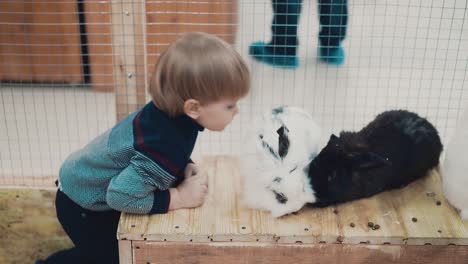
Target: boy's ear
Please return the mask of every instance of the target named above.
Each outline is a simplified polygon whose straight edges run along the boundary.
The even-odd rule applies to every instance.
[[[199,101],[195,99],[189,99],[184,102],[184,108],[183,106],[184,112],[184,113],[193,119],[197,119],[200,115],[200,107],[201,105]]]

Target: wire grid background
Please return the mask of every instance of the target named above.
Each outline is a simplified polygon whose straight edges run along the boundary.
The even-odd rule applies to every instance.
[[[243,137],[254,119],[270,108],[281,104],[298,106],[307,109],[322,127],[324,142],[331,133],[337,133],[342,130],[358,130],[381,111],[398,108],[408,109],[428,118],[438,129],[445,144],[455,129],[457,119],[468,102],[467,83],[468,47],[467,2],[463,0],[372,0],[355,0],[348,3],[348,22],[347,35],[343,45],[346,55],[345,63],[339,68],[317,60],[318,34],[319,30],[317,0],[304,1],[298,30],[300,67],[295,70],[278,69],[252,60],[248,54],[248,46],[256,40],[269,41],[271,36],[272,7],[270,0],[164,1],[149,0],[140,8],[123,4],[117,9],[110,9],[110,1],[88,1],[96,7],[90,11],[83,7],[72,7],[63,12],[58,8],[42,12],[44,18],[58,12],[68,19],[85,13],[86,21],[45,22],[30,20],[35,5],[62,6],[76,2],[64,1],[29,0],[23,1],[25,8],[0,15],[0,50],[2,83],[0,87],[0,185],[40,187],[51,187],[62,161],[70,154],[115,124],[118,96],[135,96],[133,89],[119,94],[105,90],[122,88],[115,76],[115,52],[125,52],[124,56],[144,55],[144,70],[137,69],[137,73],[147,81],[158,56],[178,34],[188,31],[204,31],[216,34],[231,42],[247,61],[252,73],[252,93],[240,103],[240,113],[229,127],[222,133],[204,131],[200,136],[194,152],[195,157],[208,154],[240,155],[243,146]],[[116,14],[145,15],[144,28],[141,32],[130,30],[134,25],[123,20],[122,32],[112,33],[122,39],[120,46],[112,45],[111,16]],[[62,71],[62,77],[52,82],[26,74],[25,65],[30,69],[39,66],[44,68],[55,66],[46,77]],[[30,62],[4,65],[8,58],[26,57],[26,47],[41,48],[39,52],[28,55]],[[81,77],[89,75],[90,80],[69,80],[68,67],[78,66],[82,67]],[[129,33],[135,38],[144,37],[143,49],[138,51],[129,46],[135,43],[122,41]],[[58,28],[64,26],[94,28],[93,33],[80,31],[72,34]],[[72,37],[77,35],[81,37],[77,45],[55,40],[52,36]],[[16,72],[25,73],[19,80],[4,79],[4,73],[16,67]],[[90,54],[89,58],[68,63],[64,58],[83,53]],[[33,35],[25,31],[33,26],[40,27]],[[93,42],[95,46],[83,44],[83,35]],[[93,72],[96,65],[108,68]],[[79,48],[74,50],[65,49],[75,45]],[[18,47],[25,47],[24,52],[18,52]],[[83,65],[91,67],[91,71],[83,69]],[[16,23],[17,16],[24,18]],[[36,37],[42,41],[33,42]],[[93,61],[98,56],[101,60]]]

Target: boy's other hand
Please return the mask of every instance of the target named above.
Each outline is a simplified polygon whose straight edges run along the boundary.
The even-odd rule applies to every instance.
[[[188,178],[197,174],[198,174],[199,170],[198,166],[196,164],[192,163],[188,163],[185,169],[184,174],[185,178]]]
[[[193,208],[198,207],[202,205],[205,199],[208,192],[208,178],[206,173],[199,172],[193,176],[188,177],[176,188],[170,188],[171,196],[171,200],[169,210],[174,210],[184,208]]]

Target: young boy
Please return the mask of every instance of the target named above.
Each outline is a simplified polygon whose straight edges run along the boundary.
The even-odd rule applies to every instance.
[[[59,174],[59,188],[56,199],[57,216],[65,231],[75,245],[73,248],[55,253],[44,261],[39,260],[35,263],[118,263],[118,247],[116,235],[120,212],[143,214],[159,214],[182,208],[191,208],[201,206],[208,190],[206,174],[200,171],[190,158],[198,133],[206,128],[215,131],[222,131],[233,119],[238,112],[237,102],[249,92],[250,77],[248,69],[242,58],[230,45],[218,38],[204,33],[188,33],[181,36],[161,57],[155,68],[149,90],[153,100],[139,110],[131,114],[108,131],[98,137],[82,149],[70,155],[61,167]]]

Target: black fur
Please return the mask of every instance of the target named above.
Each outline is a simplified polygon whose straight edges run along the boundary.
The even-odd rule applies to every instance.
[[[379,115],[370,123],[359,132],[341,132],[339,137],[332,135],[327,145],[310,164],[308,170],[308,176],[318,201],[312,205],[321,207],[371,196],[384,191],[405,186],[411,182],[426,175],[428,171],[438,165],[443,146],[437,131],[434,126],[425,119],[418,116],[417,114],[402,110],[386,111]]]

